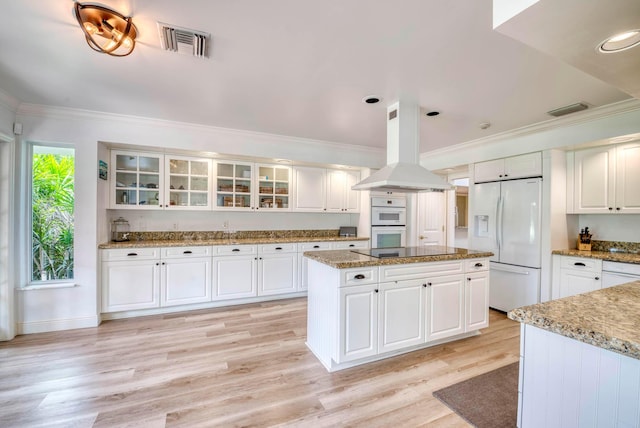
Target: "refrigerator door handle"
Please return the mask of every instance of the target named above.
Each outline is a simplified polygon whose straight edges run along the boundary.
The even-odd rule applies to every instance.
[[[499,196],[496,205],[495,226],[496,230],[495,234],[496,238],[496,245],[499,250],[501,250],[502,240],[502,217],[501,212],[502,198],[503,197]]]
[[[524,275],[529,275],[530,273],[529,269],[523,269],[515,267],[500,266],[492,263],[490,268],[493,270],[501,271],[506,272]]]

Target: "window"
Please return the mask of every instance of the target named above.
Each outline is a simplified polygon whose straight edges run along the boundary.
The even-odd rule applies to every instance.
[[[31,283],[72,279],[74,268],[74,149],[37,145],[33,145],[31,153],[31,253]]]

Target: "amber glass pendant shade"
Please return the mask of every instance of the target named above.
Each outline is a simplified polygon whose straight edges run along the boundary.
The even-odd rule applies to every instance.
[[[75,6],[75,15],[85,35],[86,40],[89,46],[96,51],[114,56],[127,56],[132,52],[135,46],[135,40],[137,32],[131,18],[103,6],[91,4],[82,4],[76,1]]]

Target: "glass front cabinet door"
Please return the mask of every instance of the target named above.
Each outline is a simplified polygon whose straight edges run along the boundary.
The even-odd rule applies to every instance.
[[[244,210],[251,210],[255,209],[252,196],[253,163],[240,163],[221,161],[216,163],[215,188],[216,195],[215,206],[216,209]]]
[[[258,197],[257,206],[259,210],[273,210],[286,211],[290,210],[289,200],[291,187],[291,168],[281,166],[257,165],[258,175],[257,179]]]
[[[207,210],[211,209],[210,187],[211,172],[211,160],[208,159],[165,155],[165,170],[166,174],[165,189],[165,209]]]
[[[164,202],[163,193],[163,155],[121,151],[112,151],[111,155],[112,181],[110,207],[120,209],[161,209]]]

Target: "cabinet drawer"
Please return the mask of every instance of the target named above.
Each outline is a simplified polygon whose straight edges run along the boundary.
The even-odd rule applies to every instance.
[[[451,261],[447,262],[419,263],[414,264],[383,266],[380,267],[380,282],[385,282],[402,280],[423,278],[427,276],[438,276],[463,273],[464,269],[462,261]]]
[[[328,250],[332,248],[332,244],[329,242],[310,242],[306,243],[299,243],[298,246],[298,252],[312,251],[319,250]]]
[[[585,258],[577,257],[561,257],[561,268],[578,269],[582,271],[595,272],[600,272],[602,269],[602,260],[596,259]]]
[[[336,242],[332,243],[332,249],[365,249],[369,248],[369,242],[367,241],[343,241],[339,242]]]
[[[161,249],[161,255],[163,259],[175,258],[196,257],[202,257],[211,256],[212,252],[212,246],[193,246],[191,247],[166,247]]]
[[[341,287],[347,286],[373,284],[378,282],[378,266],[374,267],[370,267],[347,269],[341,272]]]
[[[158,259],[160,256],[160,248],[129,248],[125,249],[112,249],[102,250],[102,260],[105,261],[140,260],[145,260]]]
[[[485,271],[489,270],[489,259],[470,259],[465,261],[465,272]]]
[[[258,252],[261,254],[267,254],[288,253],[297,252],[297,243],[282,243],[280,244],[266,244],[258,245]]]
[[[214,255],[236,255],[257,254],[257,245],[224,245],[222,246],[217,246],[213,247],[214,249]]]

